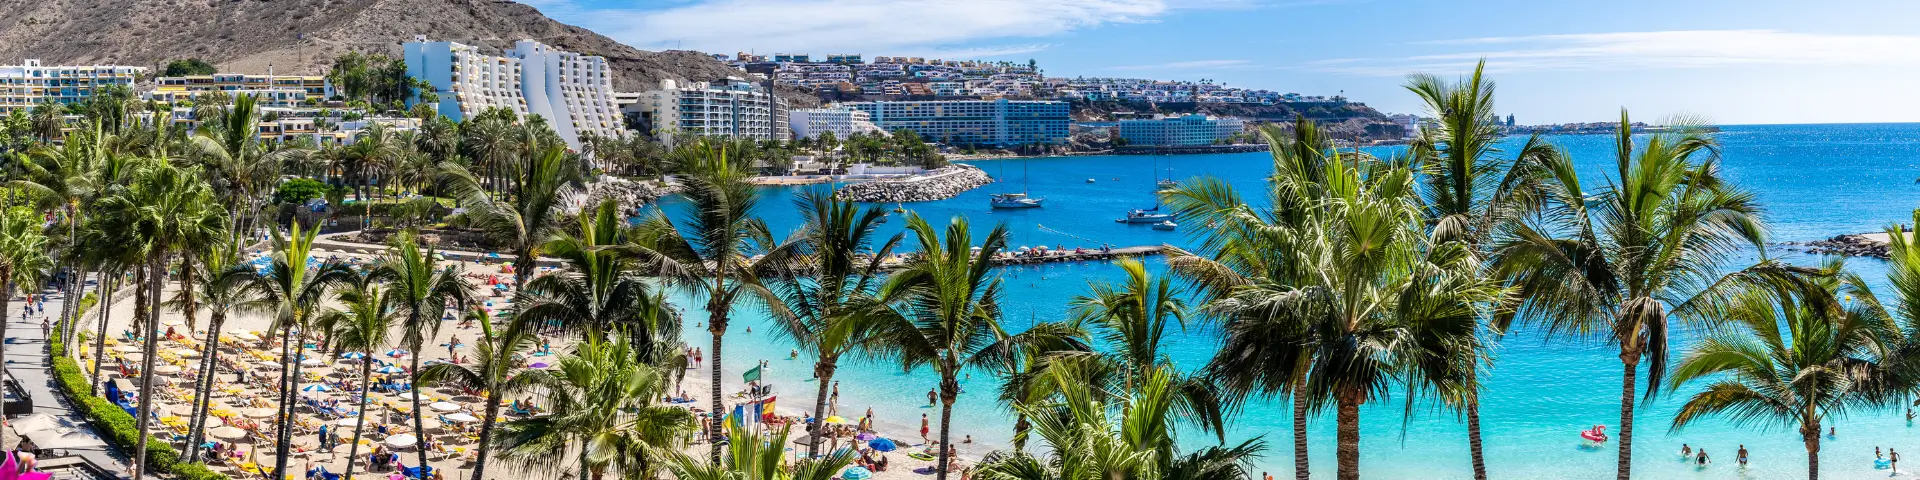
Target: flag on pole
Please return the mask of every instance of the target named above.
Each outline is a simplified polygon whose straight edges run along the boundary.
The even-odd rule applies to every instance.
[[[777,397],[770,397],[759,402],[755,402],[755,416],[761,423],[766,423],[773,419],[776,415],[775,406],[775,401]]]
[[[743,382],[756,382],[761,380],[762,376],[762,372],[760,367],[757,366],[743,373]]]

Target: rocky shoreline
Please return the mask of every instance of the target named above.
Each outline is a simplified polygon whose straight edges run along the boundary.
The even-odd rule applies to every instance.
[[[618,206],[629,207],[650,204],[660,198],[677,191],[673,184],[648,181],[643,182],[612,176],[605,176],[598,181],[588,184],[587,188],[585,205],[596,205],[605,200],[612,199]]]
[[[1870,257],[1884,259],[1889,258],[1889,245],[1883,240],[1864,234],[1846,234],[1832,237],[1827,239],[1804,242],[1786,242],[1779,244],[1791,251],[1797,251],[1819,255],[1839,255],[1851,257]],[[1871,234],[1876,236],[1885,234]]]
[[[877,181],[847,185],[835,192],[838,198],[857,202],[874,203],[895,203],[932,201],[948,199],[967,191],[994,182],[982,169],[968,165],[953,165],[903,179]]]

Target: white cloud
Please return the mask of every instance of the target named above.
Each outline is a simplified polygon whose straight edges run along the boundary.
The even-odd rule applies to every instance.
[[[1468,69],[1481,58],[1487,59],[1489,72],[1702,68],[1744,66],[1831,66],[1920,65],[1920,36],[1890,35],[1813,34],[1765,30],[1689,30],[1683,31],[1630,32],[1453,39],[1414,43],[1409,48],[1436,48],[1452,52],[1385,58],[1345,58],[1310,62],[1300,67],[1309,70],[1347,74],[1396,76],[1418,71],[1456,71]]]
[[[585,0],[521,0],[562,21],[577,24],[643,49],[681,48],[721,53],[743,50],[805,52],[819,54],[845,52],[896,55],[978,57],[1026,53],[1047,47],[1036,43],[980,47],[978,41],[1043,38],[1107,24],[1151,22],[1186,5],[1169,5],[1171,0],[701,0],[663,7],[640,0],[603,0],[590,7]],[[1244,4],[1240,0],[1207,0],[1198,5],[1212,9]]]
[[[1252,66],[1249,60],[1225,59],[1217,60],[1206,60],[1184,61],[1156,64],[1107,67],[1111,70],[1128,71],[1160,71],[1183,70],[1209,70],[1240,69]]]

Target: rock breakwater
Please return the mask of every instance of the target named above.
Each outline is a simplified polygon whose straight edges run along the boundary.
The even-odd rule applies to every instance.
[[[611,199],[624,208],[631,208],[651,203],[663,196],[673,193],[675,189],[674,185],[651,181],[634,181],[617,177],[607,176],[588,185],[584,205],[596,205],[605,200]]]
[[[1889,246],[1884,233],[1876,234],[1853,234],[1839,235],[1827,239],[1804,242],[1786,242],[1781,244],[1790,250],[1819,255],[1839,255],[1853,257],[1889,258]]]
[[[836,191],[837,198],[859,202],[878,203],[935,201],[950,198],[972,189],[991,183],[992,179],[981,169],[967,165],[953,165],[902,179],[877,181],[847,185]]]

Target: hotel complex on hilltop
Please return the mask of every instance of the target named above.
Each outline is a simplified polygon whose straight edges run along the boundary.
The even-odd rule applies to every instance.
[[[429,42],[422,36],[416,36],[415,41],[404,43],[405,59],[409,76],[423,80],[432,85],[439,97],[439,113],[458,121],[477,115],[492,107],[506,108],[521,116],[536,115],[542,116],[571,148],[580,149],[580,135],[590,132],[606,136],[619,136],[624,124],[614,100],[610,69],[604,58],[561,51],[532,40],[520,40],[502,56],[482,54],[474,47],[453,42]]]
[[[139,76],[147,72],[148,68],[128,66],[44,66],[38,59],[28,59],[19,65],[0,66],[0,114],[6,114],[16,109],[30,109],[41,102],[49,100],[62,104],[80,103],[91,97],[96,89],[110,85],[123,85],[131,88]]]
[[[790,138],[787,102],[759,85],[736,77],[731,77],[718,82],[693,82],[684,86],[673,80],[662,80],[659,89],[633,94],[624,94],[622,110],[637,120],[642,133],[650,135],[670,149],[678,136],[711,136],[760,140],[786,140]]]
[[[879,101],[850,103],[846,106],[866,112],[879,129],[889,132],[904,130],[912,131],[928,141],[956,145],[977,145],[995,147],[1064,144],[1069,137],[1070,107],[1068,103],[1055,101],[1020,101],[999,99],[994,100]]]

